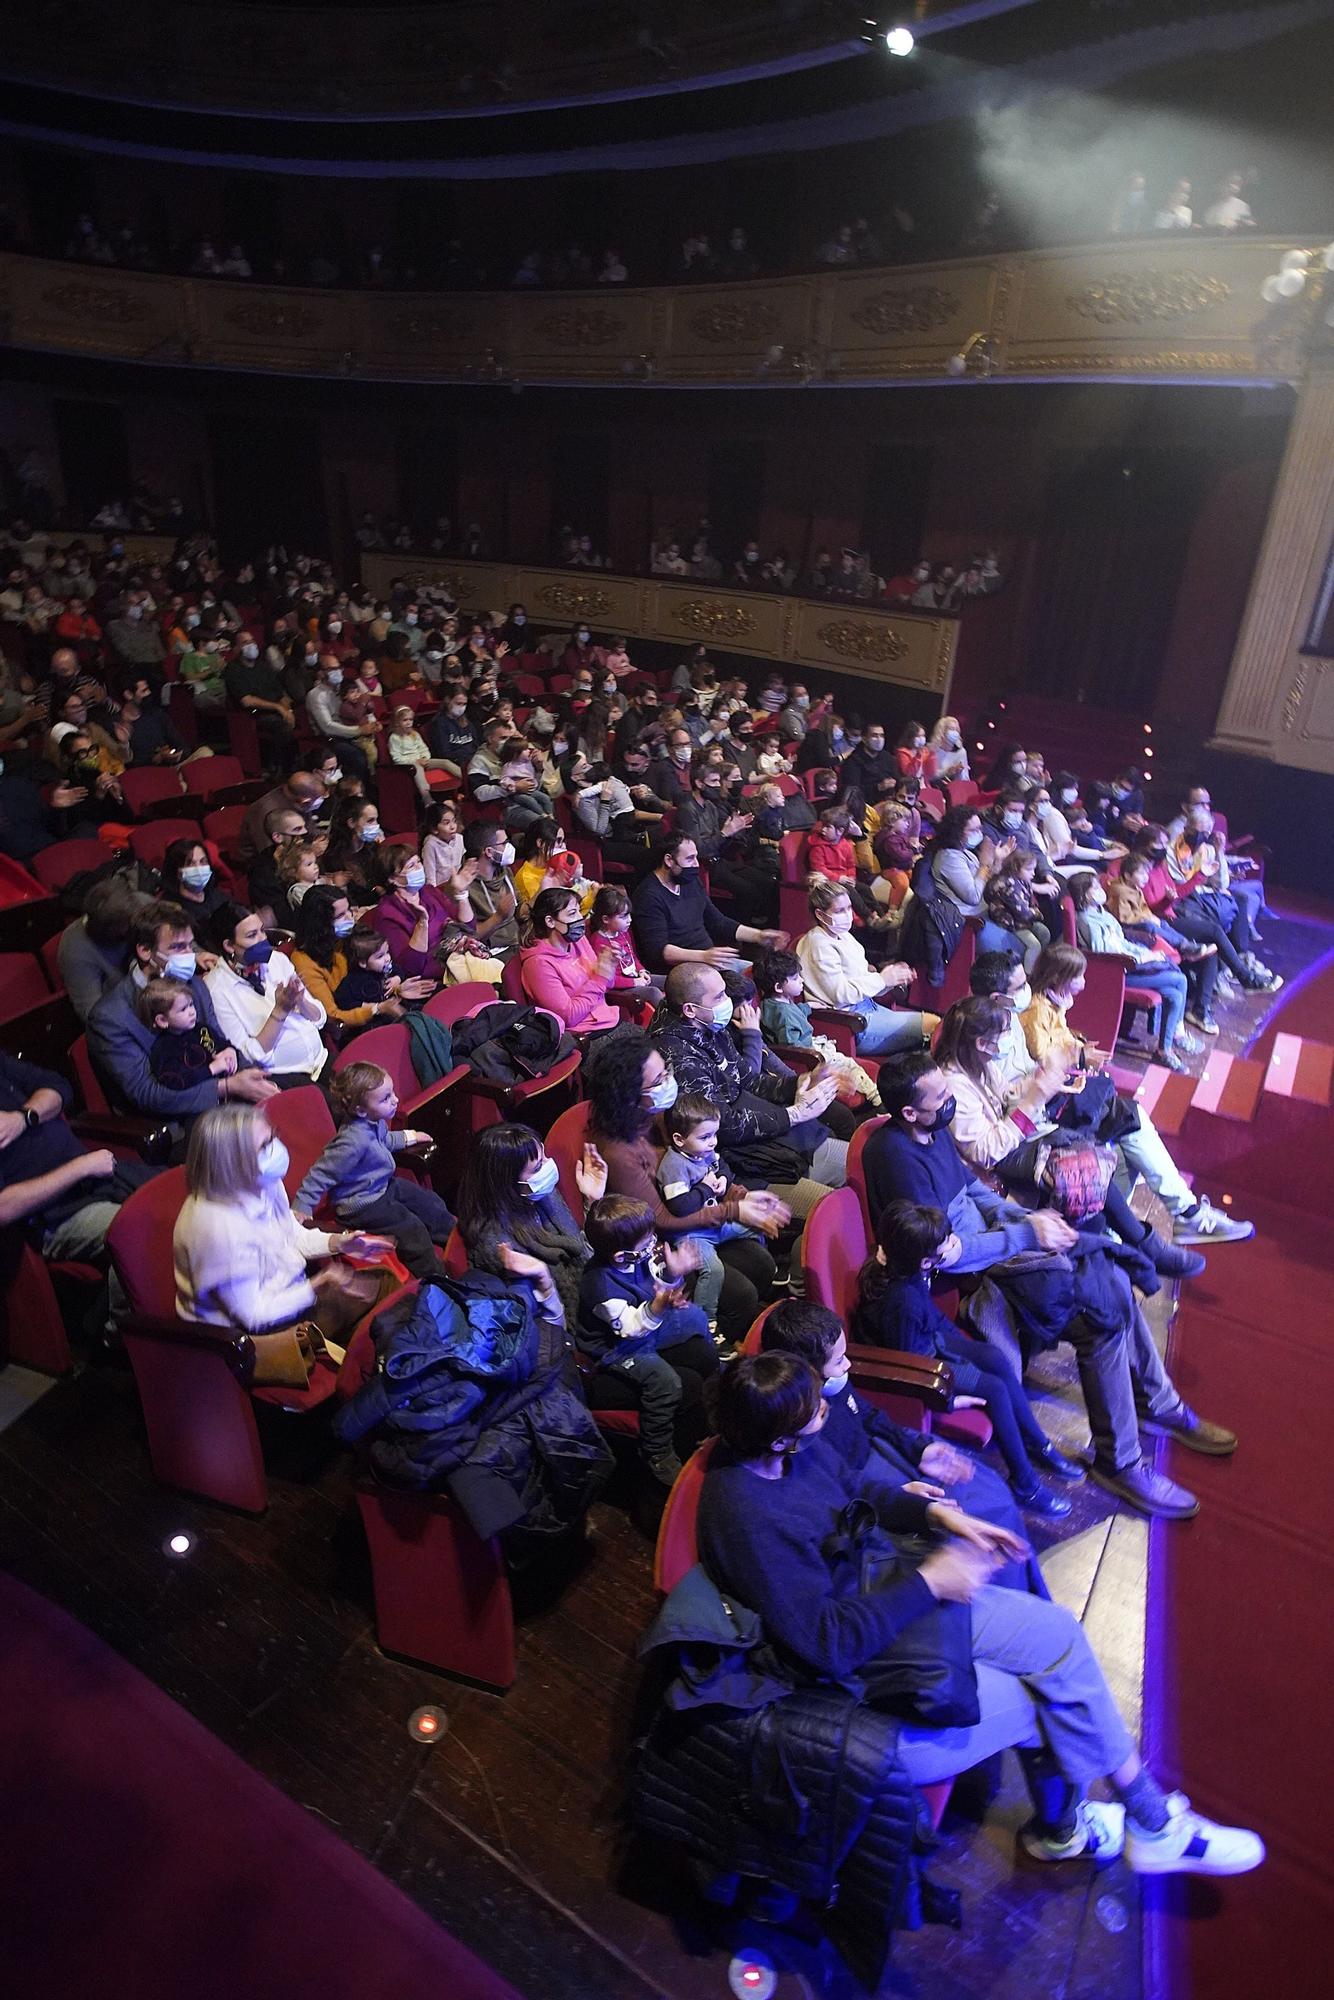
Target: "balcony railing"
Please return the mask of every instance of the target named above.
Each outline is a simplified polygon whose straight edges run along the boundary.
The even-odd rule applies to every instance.
[[[1264,304],[1259,289],[1288,250],[1316,248],[1286,239],[1155,236],[1137,240],[918,265],[708,285],[551,293],[393,293],[328,291],[135,272],[13,255],[0,256],[0,336],[14,346],[154,364],[377,379],[489,384],[775,386],[1128,379],[1138,382],[1265,382],[1297,380],[1333,278],[1318,267],[1298,300]]]
[[[959,619],[917,611],[888,611],[874,606],[595,571],[577,571],[457,558],[376,552],[360,556],[361,578],[377,596],[387,595],[391,579],[405,575],[416,583],[443,582],[465,610],[500,609],[519,602],[527,607],[535,641],[545,632],[566,634],[579,621],[605,633],[678,645],[683,653],[699,643],[726,652],[918,689],[946,704],[954,665]]]

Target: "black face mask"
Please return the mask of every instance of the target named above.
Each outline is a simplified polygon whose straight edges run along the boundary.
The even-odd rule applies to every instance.
[[[1166,849],[1162,847],[1148,849],[1148,858],[1155,864],[1160,864],[1164,862],[1166,858]]]
[[[929,1124],[920,1115],[916,1122],[916,1130],[927,1133],[934,1133],[948,1128],[953,1121],[957,1110],[957,1099],[952,1093],[941,1105]]]

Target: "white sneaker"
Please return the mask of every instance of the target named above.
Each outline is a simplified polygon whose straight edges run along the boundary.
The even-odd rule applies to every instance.
[[[1248,1829],[1220,1825],[1191,1810],[1186,1796],[1177,1792],[1168,1797],[1169,1824],[1159,1833],[1147,1833],[1128,1819],[1125,1826],[1124,1849],[1126,1863],[1133,1872],[1149,1874],[1187,1873],[1217,1876],[1235,1875],[1251,1871],[1265,1859],[1265,1847],[1259,1836]]]
[[[1062,1861],[1086,1856],[1096,1863],[1107,1863],[1119,1857],[1125,1845],[1125,1805],[1085,1799],[1078,1807],[1076,1829],[1068,1842],[1056,1842],[1027,1827],[1020,1831],[1020,1844],[1032,1858],[1047,1862]]]
[[[1177,1245],[1209,1244],[1247,1240],[1255,1235],[1255,1224],[1240,1218],[1232,1218],[1202,1197],[1196,1210],[1188,1216],[1178,1216],[1173,1223],[1173,1240]]]
[[[1179,1029],[1173,1046],[1178,1052],[1187,1055],[1192,1055],[1200,1053],[1204,1045],[1202,1041],[1184,1029]]]

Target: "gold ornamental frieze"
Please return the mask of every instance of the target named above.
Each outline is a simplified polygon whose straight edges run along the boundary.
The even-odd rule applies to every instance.
[[[842,658],[877,664],[892,663],[904,658],[910,650],[907,640],[892,628],[846,618],[832,621],[817,628],[816,637],[829,651]]]
[[[1231,295],[1231,287],[1220,276],[1188,270],[1170,273],[1116,271],[1094,280],[1067,297],[1066,304],[1071,310],[1102,325],[1126,324],[1139,325],[1188,317],[1221,303]]]

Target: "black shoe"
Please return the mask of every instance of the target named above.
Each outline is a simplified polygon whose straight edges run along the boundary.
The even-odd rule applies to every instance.
[[[1072,1483],[1082,1482],[1086,1476],[1086,1468],[1079,1462],[1067,1456],[1050,1440],[1042,1446],[1028,1449],[1028,1457],[1034,1466],[1050,1475]]]
[[[1013,1489],[1015,1502],[1022,1510],[1051,1520],[1064,1519],[1072,1513],[1072,1502],[1050,1491],[1035,1481],[1030,1487]]]
[[[1156,1231],[1151,1230],[1136,1248],[1149,1258],[1159,1275],[1172,1279],[1189,1279],[1201,1275],[1206,1267],[1206,1259],[1198,1252],[1177,1242],[1164,1240]]]

